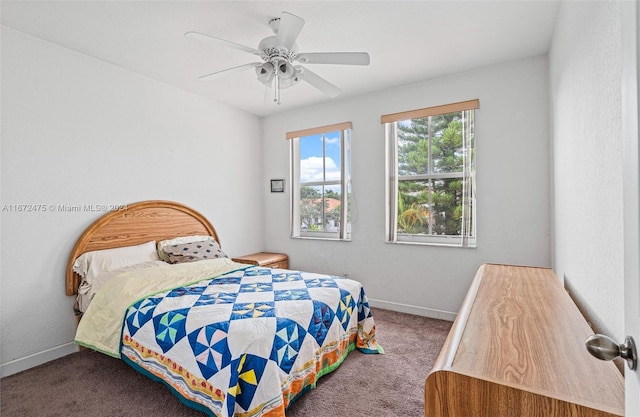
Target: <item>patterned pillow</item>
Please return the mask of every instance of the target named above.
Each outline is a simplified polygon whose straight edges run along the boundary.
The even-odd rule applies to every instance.
[[[207,241],[201,241],[169,246],[165,246],[163,250],[167,255],[171,264],[191,262],[208,259],[223,258],[227,258],[227,256],[222,250],[217,242],[209,240]]]
[[[165,240],[160,241],[157,243],[158,255],[160,259],[166,262],[169,262],[168,256],[164,250],[165,247],[170,247],[176,245],[180,245],[193,242],[210,241],[216,241],[213,236],[203,235],[193,235],[189,236],[183,236]]]

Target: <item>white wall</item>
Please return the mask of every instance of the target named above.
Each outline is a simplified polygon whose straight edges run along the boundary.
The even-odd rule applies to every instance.
[[[289,254],[291,268],[346,275],[363,282],[372,304],[407,312],[451,319],[457,311],[478,266],[486,262],[550,266],[550,185],[547,58],[542,56],[494,66],[355,98],[267,117],[263,123],[265,183],[269,178],[288,178],[286,193],[265,195],[265,248]],[[380,115],[476,98],[481,102],[476,116],[477,138],[477,215],[478,249],[385,244],[384,226],[385,222],[384,130],[380,122]],[[352,120],[352,181],[354,194],[352,242],[339,242],[291,239],[289,235],[289,151],[284,132],[335,123]]]
[[[587,318],[591,321],[595,329],[619,340],[624,340],[624,309],[622,185],[620,55],[621,47],[620,4],[616,2],[563,2],[559,15],[549,56],[550,70],[554,183],[554,268]]]
[[[255,116],[166,85],[108,64],[3,27],[2,32],[2,114],[1,205],[30,204],[59,205],[128,203],[150,199],[166,199],[182,202],[203,213],[216,227],[224,249],[231,257],[262,249],[263,231],[261,120]],[[9,208],[1,212],[1,363],[3,376],[74,351],[75,319],[72,312],[73,298],[64,295],[64,279],[67,256],[80,233],[102,213],[52,212],[14,212]]]

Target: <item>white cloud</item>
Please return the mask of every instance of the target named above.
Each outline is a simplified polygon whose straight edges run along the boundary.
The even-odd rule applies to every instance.
[[[311,156],[311,157],[301,160],[301,182],[323,181],[323,158],[321,157]],[[325,160],[326,180],[336,180],[340,179],[340,170],[332,158],[326,156]]]
[[[333,145],[340,144],[340,136],[332,138],[326,137],[325,139],[325,143],[328,145]]]

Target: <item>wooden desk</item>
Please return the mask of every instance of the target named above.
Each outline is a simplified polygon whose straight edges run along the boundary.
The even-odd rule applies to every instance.
[[[278,253],[261,252],[234,258],[231,259],[235,262],[263,266],[270,268],[277,268],[288,269],[288,256],[284,254]]]
[[[440,354],[425,383],[425,417],[477,416],[496,417],[532,416],[557,417],[608,417],[624,415],[624,378],[613,363],[598,360],[590,355],[585,348],[585,341],[593,332],[554,274],[551,269],[486,264],[480,267]]]

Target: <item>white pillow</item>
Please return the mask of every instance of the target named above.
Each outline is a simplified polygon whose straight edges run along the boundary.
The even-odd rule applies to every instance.
[[[160,241],[157,243],[157,247],[158,255],[160,259],[166,262],[170,262],[168,254],[163,249],[168,246],[181,245],[196,242],[208,241],[212,241],[217,243],[213,236],[205,235],[194,235],[192,236],[186,236]]]
[[[92,284],[84,280],[81,283],[78,289],[75,308],[80,311],[84,312],[95,295],[107,281],[125,272],[146,268],[158,266],[170,266],[165,262],[159,260],[155,261],[150,261],[127,266],[110,271],[101,273],[93,277]]]
[[[86,280],[90,285],[95,278],[101,273],[113,271],[117,269],[133,265],[147,262],[160,260],[156,251],[155,240],[139,245],[87,252],[78,257],[74,263],[73,270]]]

